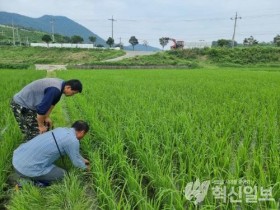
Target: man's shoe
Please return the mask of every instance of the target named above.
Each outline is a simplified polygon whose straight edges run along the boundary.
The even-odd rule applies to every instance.
[[[34,187],[35,186],[42,188],[50,186],[50,183],[45,181],[43,181],[33,180]]]

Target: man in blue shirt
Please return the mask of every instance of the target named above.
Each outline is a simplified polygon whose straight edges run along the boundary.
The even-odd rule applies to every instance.
[[[13,96],[13,100],[11,102],[11,106],[12,110],[22,132],[25,136],[27,141],[31,139],[40,133],[44,133],[52,126],[52,122],[49,116],[57,102],[58,102],[63,94],[67,96],[71,96],[77,93],[82,93],[82,85],[80,81],[75,79],[66,81],[56,78],[45,78],[34,81],[26,86],[19,92]]]
[[[81,156],[79,150],[80,146],[79,141],[85,136],[89,129],[88,123],[80,120],[74,123],[71,128],[57,128],[51,131],[46,132],[43,134],[39,135],[27,142],[22,144],[14,151],[13,156],[12,163],[15,170],[18,175],[23,178],[28,178],[34,181],[40,181],[50,183],[54,181],[62,179],[67,171],[53,164],[61,155],[67,155],[75,166],[82,169],[89,169],[89,161]]]

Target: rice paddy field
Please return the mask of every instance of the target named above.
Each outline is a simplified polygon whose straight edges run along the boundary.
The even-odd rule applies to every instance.
[[[22,70],[18,71],[0,70],[1,97],[0,104],[1,121],[0,132],[0,190],[3,205],[8,209],[137,209],[276,209],[280,209],[280,160],[279,156],[280,138],[280,68],[227,68],[188,70],[73,70],[52,72],[51,76],[42,71]],[[55,127],[70,126],[72,122],[79,119],[86,120],[90,125],[90,131],[81,142],[82,153],[91,163],[91,172],[84,172],[74,168],[69,160],[66,165],[71,174],[61,182],[44,189],[27,184],[18,192],[5,183],[11,171],[11,159],[13,150],[22,142],[22,137],[9,107],[9,99],[28,82],[47,76],[65,79],[80,79],[84,85],[83,93],[76,96],[62,99],[52,115]]]

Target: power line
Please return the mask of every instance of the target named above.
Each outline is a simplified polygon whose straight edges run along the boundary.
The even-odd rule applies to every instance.
[[[280,14],[265,14],[261,15],[257,15],[249,16],[244,16],[242,17],[247,19],[248,17],[248,19],[251,18],[249,19],[253,18],[257,18],[270,17],[280,16]]]
[[[179,22],[177,21],[187,22],[206,21],[216,21],[229,20],[225,17],[215,17],[191,19],[177,18],[159,18],[155,17],[151,19],[150,18],[136,19],[118,19],[118,21],[123,22],[147,22],[145,21],[154,22]],[[276,14],[269,14],[255,15],[243,16],[243,19],[251,19],[256,18],[271,17],[280,16],[280,14],[278,13]],[[104,21],[104,19],[100,19],[88,18],[86,19],[79,19],[77,20],[90,21]],[[113,16],[112,19],[107,19],[112,21]],[[113,21],[117,21],[115,20],[113,20]]]
[[[245,27],[249,25],[247,24],[256,26],[258,24],[252,24],[252,19],[258,19],[267,20],[280,15],[280,14],[276,12],[273,14],[249,14],[246,16],[242,16],[242,19],[247,21],[242,21],[242,26],[239,22],[237,23],[237,19],[241,19],[241,17],[238,17],[237,12],[231,20],[234,20],[234,29],[232,33],[232,27],[228,23],[229,18],[219,17],[215,17],[192,19],[186,19],[182,16],[178,16],[175,18],[169,18],[169,19],[157,17],[152,20],[146,18],[146,17],[135,19],[118,19],[119,24],[118,25],[118,32],[117,37],[122,36],[123,41],[129,39],[128,35],[136,32],[136,36],[137,36],[139,40],[145,39],[151,41],[157,41],[158,39],[153,37],[151,33],[147,33],[149,30],[142,30],[142,20],[149,24],[145,24],[145,28],[151,28],[155,37],[159,33],[168,33],[168,31],[164,31],[164,28],[169,28],[165,25],[163,26],[159,24],[155,26],[150,26],[149,22],[163,22],[168,24],[170,23],[183,21],[191,22],[188,24],[184,24],[185,28],[189,29],[189,27],[200,29],[206,24],[210,21],[214,22],[227,21],[227,23],[220,25],[215,25],[215,28],[220,27],[218,28],[221,33],[215,34],[205,33],[193,34],[194,29],[190,31],[186,30],[181,30],[180,35],[177,34],[176,36],[181,36],[183,40],[184,38],[189,39],[195,38],[198,40],[202,39],[205,40],[213,38],[221,38],[221,36],[230,37],[232,36],[232,45],[234,48],[235,40],[241,38],[240,35],[254,35],[261,35],[259,36],[278,34],[275,32],[262,32],[262,28],[258,27],[257,30],[252,30],[255,28],[249,27]],[[102,26],[102,30],[104,34],[109,33],[109,27],[106,31]],[[112,36],[113,34],[113,23],[115,20],[112,16],[112,19],[108,19],[112,22]],[[200,24],[190,24],[195,21],[200,21]],[[273,22],[268,22],[269,25],[274,24],[278,24]],[[99,22],[96,22],[97,28],[99,28]],[[237,30],[237,25],[239,24],[241,28]],[[131,30],[127,30],[128,26],[130,28],[131,25]],[[137,29],[132,28],[137,25]],[[242,31],[238,30],[242,29]],[[139,39],[140,37],[143,39]]]

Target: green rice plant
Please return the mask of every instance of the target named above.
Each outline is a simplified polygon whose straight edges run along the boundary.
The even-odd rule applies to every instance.
[[[186,184],[196,179],[205,180],[213,180],[244,179],[251,180],[259,187],[266,187],[273,186],[273,197],[279,198],[279,154],[279,93],[279,85],[280,75],[278,71],[270,71],[264,68],[236,70],[232,69],[218,70],[171,71],[167,70],[147,71],[75,71],[59,72],[58,77],[66,78],[78,77],[84,84],[84,93],[77,97],[67,100],[67,108],[71,120],[82,119],[89,121],[91,125],[90,138],[85,139],[83,150],[95,165],[92,169],[92,186],[98,190],[97,197],[98,205],[107,208],[114,208],[153,207],[157,209],[171,209],[196,208],[191,202],[186,200],[184,196],[184,189]],[[238,207],[246,209],[253,208],[273,208],[279,204],[273,202],[261,202],[254,204],[245,203],[236,205],[229,202],[223,203],[212,197],[209,189],[209,193],[199,208],[217,208],[226,209]]]
[[[88,209],[92,209],[96,208],[95,198],[95,194],[92,194],[91,190],[87,188],[91,187],[90,186],[86,186],[82,181],[82,177],[80,175],[76,175],[72,173],[69,177],[65,177],[65,178],[62,183],[60,183],[56,185],[51,186],[48,193],[44,192],[45,193],[47,193],[47,197],[46,195],[47,200],[45,203],[46,209],[84,209],[84,210]]]
[[[18,192],[14,191],[13,192],[11,195],[13,198],[6,207],[9,209],[19,210],[26,209],[42,209],[45,205],[46,201],[47,202],[45,197],[43,197],[41,191],[36,187],[29,183],[25,183],[22,189],[19,191]]]
[[[100,136],[100,132],[102,132],[103,134],[105,130],[101,131],[103,129],[100,125],[95,125],[93,120],[87,117],[87,121],[94,125],[93,128],[96,132],[97,129],[99,132],[98,134],[92,134],[93,138],[90,140],[87,139],[87,144],[82,149],[87,152],[90,158],[91,157],[91,153],[89,152],[92,148],[96,147],[96,143],[91,141],[105,141],[100,144],[99,151],[102,152],[98,157],[93,157],[89,159],[94,161],[101,158],[102,164],[105,169],[100,169],[100,167],[95,166],[93,176],[92,176],[94,185],[96,188],[101,190],[101,192],[97,193],[101,207],[105,203],[103,199],[109,199],[108,196],[103,196],[103,194],[112,194],[119,195],[115,198],[118,205],[114,207],[122,209],[123,205],[131,207],[129,208],[150,209],[155,209],[147,200],[146,193],[142,193],[141,185],[141,181],[139,173],[128,164],[131,161],[127,154],[123,153],[125,150],[124,146],[119,136],[120,135],[116,127],[115,131],[108,133],[107,136]],[[82,107],[79,108],[79,113],[83,113],[87,110]],[[76,113],[71,108],[70,115],[77,117]],[[113,182],[112,185],[115,186],[112,190],[106,183]],[[107,122],[113,122],[108,115]],[[77,109],[79,103],[74,103],[74,105]],[[101,177],[103,179],[97,179],[97,177]],[[108,208],[114,208],[111,206],[108,206]],[[106,205],[102,207],[107,208]],[[104,180],[105,176],[107,178]]]
[[[95,200],[93,196],[87,188],[87,186],[82,186],[81,177],[74,173],[70,173],[70,177],[66,177],[63,182],[55,184],[50,187],[41,189],[32,185],[28,183],[23,184],[23,186],[18,192],[14,191],[12,195],[12,199],[7,206],[8,209],[39,209],[79,209],[84,210],[97,208],[94,202]]]
[[[10,102],[13,95],[17,92],[25,85],[34,80],[44,76],[45,72],[43,71],[29,71],[7,70],[0,70],[0,81],[2,89],[0,96],[0,113],[1,117],[0,122],[0,169],[0,195],[2,195],[4,186],[6,185],[7,177],[11,169],[11,160],[13,149],[22,141],[22,137],[20,131],[11,111],[10,106]]]

